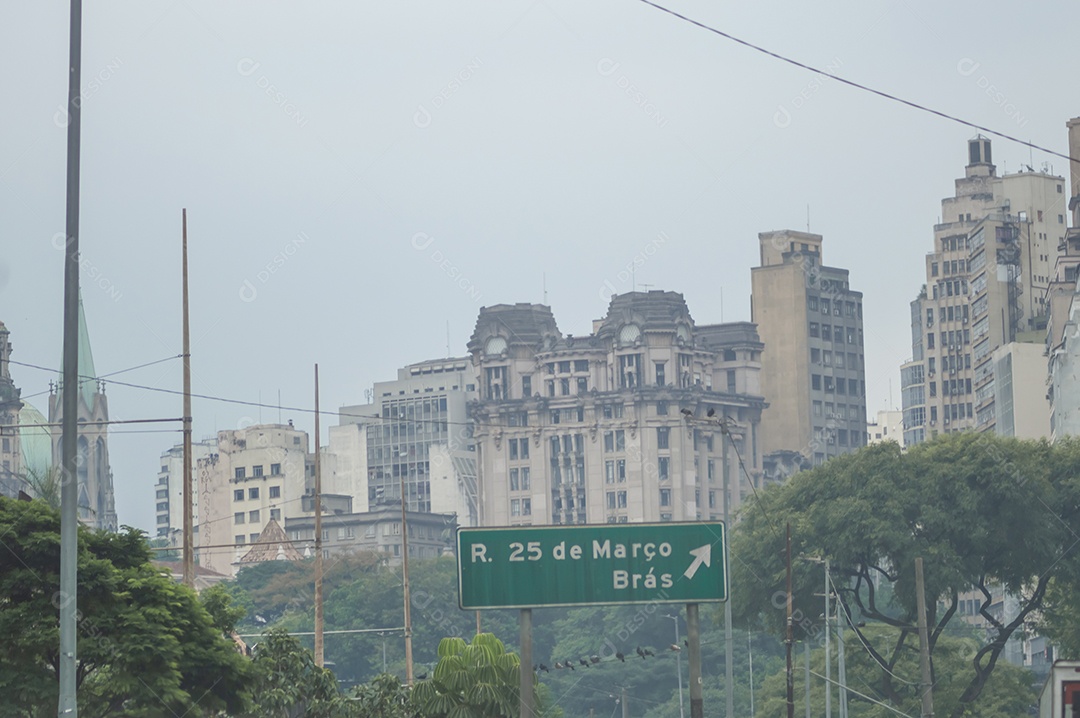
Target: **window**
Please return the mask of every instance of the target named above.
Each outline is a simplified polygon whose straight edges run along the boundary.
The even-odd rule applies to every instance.
[[[614,436],[613,432],[604,432],[604,452],[614,452]]]
[[[820,304],[821,314],[826,315],[830,314],[830,300],[822,298]]]
[[[815,322],[809,322],[809,336],[815,338],[820,336],[820,331],[819,324]]]
[[[574,360],[574,373],[583,373],[589,371],[589,364],[588,360]]]
[[[560,389],[561,395],[565,396],[570,395],[570,378],[560,378]]]
[[[515,468],[511,468],[509,471],[509,482],[511,491],[520,491],[520,478],[519,469]]]
[[[270,516],[271,520],[280,522],[281,518],[281,513],[280,509],[273,508],[275,509],[270,509]]]
[[[275,463],[271,465],[270,474],[273,476],[281,476],[281,463]]]
[[[576,390],[578,394],[583,394],[587,393],[588,389],[588,379],[585,377],[578,377]]]
[[[821,350],[817,348],[810,348],[810,357],[811,363],[816,364],[821,364]]]
[[[253,500],[259,498],[259,487],[253,487],[248,489],[248,498]]]
[[[269,498],[273,499],[276,498],[280,498],[280,486],[270,486],[269,489]]]
[[[619,483],[622,483],[626,481],[626,463],[625,459],[619,459],[615,461],[616,465],[616,478]]]
[[[932,350],[935,346],[935,336],[933,332],[927,334],[927,348]]]
[[[670,427],[657,427],[657,448],[662,450],[670,448]]]
[[[834,392],[835,388],[834,382],[834,378],[830,376],[824,376],[824,390],[826,393],[830,393]]]
[[[670,479],[669,470],[670,472],[670,457],[658,457],[657,462],[658,479],[661,481],[665,481]]]
[[[727,384],[727,393],[736,393],[736,370],[727,370],[726,374]]]
[[[665,362],[655,362],[655,368],[656,386],[665,386]]]
[[[660,506],[665,507],[671,507],[671,488],[660,488]]]
[[[615,482],[615,462],[612,460],[607,460],[605,463],[605,482],[610,484]]]
[[[627,508],[627,492],[624,490],[617,492],[617,508]]]
[[[263,465],[253,465],[253,477],[263,477]]]
[[[531,515],[531,498],[522,498],[521,501],[521,516],[527,516]]]
[[[245,535],[234,535],[234,543],[237,545],[244,545],[245,541]]]
[[[511,499],[510,504],[510,515],[515,517],[521,515],[521,499]]]
[[[656,410],[657,415],[668,415],[668,401],[657,401]]]
[[[244,512],[235,512],[234,515],[234,524],[245,524],[245,516]]]
[[[234,501],[244,501],[244,493],[243,489],[234,490]]]
[[[528,398],[532,396],[531,380],[531,376],[526,375],[521,377],[522,395],[523,398]]]
[[[615,433],[615,451],[625,451],[625,434],[624,430],[617,430]]]
[[[248,522],[251,523],[256,523],[256,524],[260,522],[260,510],[253,510],[248,513]]]
[[[246,476],[246,472],[245,467],[236,467],[234,470],[234,477],[237,479],[244,479]]]
[[[809,311],[818,311],[818,298],[813,296],[808,296],[807,301],[807,307]]]
[[[832,366],[833,362],[832,361],[832,352],[827,350],[822,352],[822,362],[824,366]]]
[[[821,376],[816,374],[811,376],[812,382],[812,390],[821,390]]]
[[[613,491],[606,492],[607,506],[608,509],[616,509],[616,493]]]
[[[822,416],[822,403],[819,399],[812,402],[813,408],[813,416]]]

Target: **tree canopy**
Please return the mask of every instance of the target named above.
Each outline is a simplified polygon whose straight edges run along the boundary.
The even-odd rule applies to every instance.
[[[796,624],[799,634],[812,636],[820,631],[822,568],[807,558],[830,558],[836,590],[848,615],[895,628],[889,645],[870,649],[878,671],[877,683],[881,696],[899,705],[903,692],[891,673],[916,639],[914,558],[924,558],[931,650],[935,652],[948,625],[961,622],[960,594],[974,590],[979,597],[976,615],[990,627],[961,676],[965,682],[950,716],[959,717],[979,696],[1009,639],[1037,617],[1051,578],[1075,583],[1080,565],[1080,443],[1071,441],[1054,444],[1008,439],[986,434],[963,433],[944,436],[902,452],[895,443],[874,445],[830,461],[769,490],[749,506],[733,533],[731,570],[735,613],[746,623],[762,618],[779,633],[784,625],[785,525],[791,524]],[[1004,615],[990,610],[995,585],[1018,599],[1016,614]]]
[[[176,583],[152,563],[144,534],[129,527],[116,534],[79,527],[78,537],[78,644],[77,683],[80,714],[92,718],[98,716],[158,716],[164,712],[206,716],[222,710],[239,711],[245,708],[248,664],[216,627],[193,591]],[[0,656],[0,716],[24,718],[55,715],[58,690],[59,608],[66,599],[59,587],[60,515],[42,501],[16,501],[0,497],[0,633],[5,644]]]

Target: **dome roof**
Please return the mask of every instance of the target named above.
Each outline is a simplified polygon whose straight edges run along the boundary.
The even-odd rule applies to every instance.
[[[20,435],[20,444],[22,455],[22,460],[25,472],[43,476],[52,464],[52,442],[50,430],[43,425],[49,423],[43,414],[29,403],[25,403],[19,413]]]

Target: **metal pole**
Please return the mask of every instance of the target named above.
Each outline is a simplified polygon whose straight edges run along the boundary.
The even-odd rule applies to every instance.
[[[677,668],[679,695],[679,710],[680,718],[685,718],[684,708],[683,689],[681,666],[681,650],[677,650],[675,653],[677,664]],[[679,648],[679,643],[680,639],[678,623],[678,616],[672,616],[665,613],[665,617],[673,619],[675,627],[675,646]]]
[[[915,571],[918,629],[919,633],[921,680],[920,690],[921,696],[921,718],[933,718],[932,681],[929,648],[929,640],[926,611],[925,591],[923,571],[923,560],[918,556],[915,560]]]
[[[836,604],[836,616],[838,660],[839,700],[839,714],[840,718],[847,718],[848,714],[847,707],[846,673],[845,664],[844,635],[844,627],[841,612],[842,608],[838,593]]]
[[[703,690],[701,666],[700,631],[698,604],[690,602],[687,606],[688,641],[689,651],[689,674],[690,710],[691,718],[704,718],[702,688]]]
[[[626,689],[624,686],[621,693],[622,711],[622,718],[629,718],[629,712],[626,693]]]
[[[406,471],[401,472],[401,510],[402,518],[401,531],[402,539],[404,628],[405,655],[406,667],[406,683],[409,687],[413,685],[411,605],[408,560],[407,522],[406,511]]]
[[[478,636],[481,632],[481,615],[478,609],[475,613],[476,627],[476,633]]]
[[[824,613],[825,629],[824,647],[825,651],[825,714],[826,718],[832,718],[831,709],[831,698],[832,692],[831,675],[830,627],[829,622],[831,607],[829,593],[829,559],[825,557],[824,562],[825,573],[824,584],[824,593],[825,609]]]
[[[807,639],[804,643],[805,685],[804,684],[805,701],[805,712],[806,718],[811,718],[812,713],[811,708],[811,649],[809,641]]]
[[[787,718],[794,718],[794,685],[792,655],[793,641],[793,607],[792,584],[791,551],[791,538],[790,523],[786,523],[786,680]]]
[[[62,456],[60,578],[59,629],[60,637],[58,717],[77,718],[77,592],[78,584],[77,563],[78,495],[76,459],[77,455],[78,367],[80,157],[81,123],[81,36],[82,0],[70,0],[67,153],[66,176],[66,243],[64,276],[63,327]]]
[[[734,707],[734,675],[733,668],[734,664],[732,618],[732,611],[730,595],[724,604],[725,650],[725,682],[726,718],[735,718]],[[723,486],[724,496],[723,513],[724,529],[726,534],[730,525],[730,478],[728,455],[728,442],[723,442]],[[734,441],[726,429],[721,432],[732,442]]]
[[[752,635],[750,630],[748,628],[748,646],[750,694],[750,716],[753,718],[755,712],[754,709],[754,692],[753,671],[752,648]]]
[[[315,454],[314,465],[315,475],[314,480],[315,522],[315,584],[314,588],[315,620],[314,657],[317,666],[324,667],[324,651],[323,578],[323,562],[321,504],[321,475],[320,448],[321,438],[320,423],[319,380],[318,363],[314,368],[315,394]]]
[[[182,211],[182,336],[183,368],[183,481],[182,485],[183,517],[183,545],[182,553],[184,585],[194,589],[193,503],[192,473],[193,469],[190,345],[187,222],[186,207]]]
[[[526,608],[520,610],[520,644],[521,648],[520,657],[520,718],[531,718],[535,715],[533,703],[534,691],[534,679],[532,655],[532,616],[531,609]]]

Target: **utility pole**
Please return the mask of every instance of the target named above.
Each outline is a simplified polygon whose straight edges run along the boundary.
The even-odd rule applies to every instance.
[[[806,718],[811,718],[811,690],[812,686],[811,677],[811,647],[808,640],[804,640],[804,684],[805,706],[805,714]]]
[[[685,718],[683,695],[683,687],[681,667],[681,651],[676,651],[675,655],[677,663],[677,669],[679,696],[679,710],[680,718]],[[665,613],[665,617],[673,620],[675,627],[675,646],[678,647],[680,639],[678,623],[679,616],[673,616]]]
[[[824,642],[825,656],[825,718],[832,718],[831,709],[831,697],[832,693],[831,678],[830,626],[829,621],[831,613],[829,575],[830,564],[828,558],[824,558],[824,568],[825,572],[824,583],[824,592],[825,610],[823,615],[825,623],[825,638]]]
[[[406,471],[401,473],[401,512],[402,520],[401,525],[402,547],[404,621],[404,633],[406,672],[406,683],[410,688],[413,684],[412,637],[411,624],[411,605],[409,577],[406,505]]]
[[[703,701],[703,688],[701,667],[700,631],[698,603],[687,603],[687,632],[689,652],[689,676],[690,710],[691,718],[704,718]]]
[[[67,108],[66,207],[66,241],[64,275],[63,322],[62,458],[60,571],[59,642],[59,675],[58,718],[77,718],[77,595],[78,583],[77,562],[78,496],[77,473],[78,349],[79,279],[79,231],[81,123],[81,38],[82,0],[70,0],[68,101]]]
[[[786,525],[786,680],[787,718],[794,718],[794,685],[792,657],[793,641],[793,606],[791,552],[791,534],[789,521]]]
[[[915,557],[915,574],[920,654],[921,682],[920,686],[921,700],[921,718],[933,718],[932,682],[929,647],[929,640],[926,611],[926,605],[922,557]]]
[[[844,624],[842,621],[842,609],[839,592],[835,603],[836,609],[837,644],[838,650],[838,669],[839,691],[840,702],[839,707],[839,718],[848,718],[845,659],[844,632]]]
[[[315,394],[315,457],[314,461],[315,541],[315,576],[314,597],[315,607],[314,654],[316,665],[321,668],[324,664],[324,648],[323,581],[323,562],[321,504],[322,494],[321,487],[320,432],[319,372],[317,362],[314,368]]]
[[[530,608],[520,609],[520,644],[521,648],[520,657],[520,694],[519,698],[520,718],[534,718],[535,713],[533,704],[534,690],[534,677],[532,655],[532,613]]]
[[[187,223],[186,207],[182,212],[182,332],[183,374],[183,477],[182,490],[183,512],[183,584],[194,589],[193,504],[192,474],[193,470],[190,344]]]
[[[724,604],[725,648],[725,682],[726,718],[735,718],[734,707],[734,684],[733,663],[734,665],[731,597],[729,595]],[[724,493],[723,516],[725,531],[730,529],[730,476],[728,454],[728,443],[734,440],[731,436],[727,425],[722,419],[721,424],[722,434],[729,440],[723,442],[722,460],[723,464],[723,489]]]

